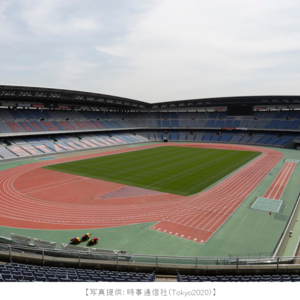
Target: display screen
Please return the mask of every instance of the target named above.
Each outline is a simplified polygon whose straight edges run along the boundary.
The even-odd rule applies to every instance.
[[[249,116],[253,115],[253,110],[252,106],[228,106],[228,116]]]

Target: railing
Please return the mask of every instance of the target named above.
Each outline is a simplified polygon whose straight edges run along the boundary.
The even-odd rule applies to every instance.
[[[229,254],[229,257],[232,258],[246,258],[250,259],[255,258],[272,257],[273,253],[274,252],[246,252],[248,253],[244,252],[246,253],[239,253]]]
[[[300,204],[300,194],[299,192],[298,197],[294,205],[293,209],[291,213],[288,221],[275,248],[274,252],[273,257],[283,255],[284,251],[285,248],[288,242],[288,240],[292,232],[291,230],[292,230],[296,221],[299,211],[300,207],[299,202]]]
[[[164,256],[157,256],[116,253],[81,252],[61,250],[40,249],[35,247],[29,247],[12,244],[4,244],[0,244],[0,255],[8,255],[9,260],[12,261],[17,258],[23,257],[25,259],[31,258],[44,264],[46,261],[67,262],[77,263],[79,267],[82,260],[87,260],[91,263],[99,263],[99,261],[108,261],[112,265],[118,266],[116,265],[123,263],[142,266],[144,265],[155,268],[166,266],[173,268],[184,266],[191,267],[196,269],[206,266],[237,266],[235,267],[246,265],[278,265],[283,263],[286,264],[293,264],[299,258],[295,257],[275,257],[269,256],[235,257],[186,257]]]

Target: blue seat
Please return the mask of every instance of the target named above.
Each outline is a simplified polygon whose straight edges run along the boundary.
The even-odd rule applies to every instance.
[[[56,273],[59,271],[56,269],[50,268],[46,271]]]
[[[36,281],[41,282],[46,282],[47,280],[48,279],[44,276],[36,276]]]
[[[130,276],[126,275],[122,275],[121,278],[126,280],[130,279]]]
[[[84,282],[84,280],[80,279],[75,279],[71,281],[75,282]]]
[[[6,275],[10,275],[11,273],[11,271],[9,270],[2,270],[1,273]]]
[[[71,279],[61,278],[60,281],[63,282],[72,282],[72,280]]]
[[[269,282],[271,279],[272,278],[262,277],[260,280],[260,281],[265,282]]]
[[[50,282],[59,282],[59,279],[56,277],[49,277],[48,280]]]
[[[112,282],[115,280],[113,278],[109,277],[105,277],[101,279],[103,280],[101,281]]]
[[[234,277],[229,280],[232,282],[240,282],[240,278],[239,278]]]
[[[17,282],[17,280],[13,279],[5,279],[5,282]]]
[[[20,271],[11,271],[11,274],[18,275],[22,275],[22,272]]]
[[[65,267],[59,267],[59,271],[66,272],[67,270],[67,268]]]
[[[88,276],[80,276],[77,278],[84,280],[90,280],[90,277]]]
[[[103,271],[99,270],[95,270],[94,273],[99,274],[104,274]]]
[[[282,277],[281,280],[283,282],[287,281],[291,281],[291,278],[289,277]]]
[[[98,281],[102,281],[102,278],[98,276],[90,276],[90,279],[93,280]]]
[[[13,263],[12,261],[11,265],[14,267],[18,267],[20,265],[17,263]]]
[[[35,277],[31,275],[32,276],[28,275],[24,275],[24,280],[27,280],[33,282],[31,281],[35,281]]]
[[[243,278],[239,281],[244,282],[249,282],[251,280],[248,278]]]
[[[261,280],[258,278],[253,277],[249,280],[252,282],[257,282]]]
[[[67,269],[69,273],[70,272],[72,272],[70,271],[76,272],[76,269],[74,268],[69,268]]]
[[[136,281],[137,282],[141,280],[141,278],[139,277],[131,277],[131,279]],[[190,281],[190,279],[187,280]]]
[[[225,282],[230,281],[230,279],[228,278],[223,278],[225,277],[222,278],[218,281]]]
[[[2,273],[2,278],[5,279],[11,279],[12,277],[12,275],[10,274],[6,274]]]
[[[189,280],[194,280],[197,278],[194,276],[188,275],[187,278]],[[138,275],[134,276],[137,277],[137,278],[141,276],[136,276]]]
[[[119,275],[127,275],[129,273],[125,272],[119,272]]]
[[[281,281],[281,278],[279,278],[275,277],[274,279],[272,276],[271,281],[277,281],[277,282]]]
[[[13,273],[12,278],[18,280],[19,281],[20,280],[24,280],[24,277],[22,275],[14,274]]]

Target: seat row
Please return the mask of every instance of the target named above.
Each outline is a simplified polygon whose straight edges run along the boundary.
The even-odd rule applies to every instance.
[[[292,275],[286,275],[288,274],[280,275],[227,275],[205,276],[200,276],[182,275],[178,274],[177,278],[179,282],[299,282],[300,278],[298,274]]]
[[[99,270],[89,269],[66,268],[60,267],[37,266],[12,263],[11,265],[5,264],[0,264],[0,281],[10,282],[19,281],[25,281],[32,282],[36,281],[51,282],[56,282],[60,281],[65,282],[97,282],[101,281],[110,282],[148,282],[155,281],[155,273],[118,272],[118,271]]]

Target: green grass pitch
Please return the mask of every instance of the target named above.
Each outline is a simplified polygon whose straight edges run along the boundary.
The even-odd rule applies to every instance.
[[[196,148],[168,146],[159,147],[100,157],[53,165],[44,168],[48,169],[113,182],[169,193],[186,196],[200,192],[256,157],[261,154],[259,152],[224,150]]]

